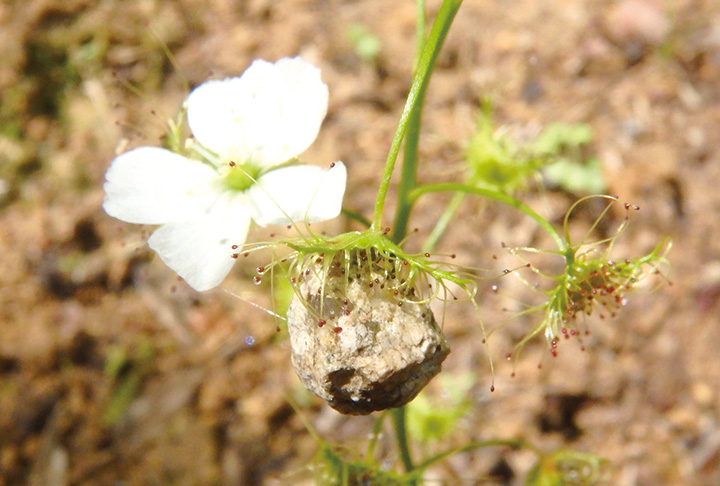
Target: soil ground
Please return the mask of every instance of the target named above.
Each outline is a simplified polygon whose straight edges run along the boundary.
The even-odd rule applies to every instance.
[[[294,396],[308,420],[327,441],[363,451],[374,417],[344,417],[300,390],[290,364],[287,339],[277,337],[274,321],[257,308],[222,291],[197,294],[176,278],[143,243],[150,231],[113,220],[101,210],[104,173],[115,154],[135,146],[156,145],[187,94],[187,85],[240,73],[254,60],[300,55],[319,66],[330,89],[330,108],[320,136],[303,158],[321,166],[342,159],[350,169],[346,205],[370,216],[380,173],[411,78],[416,11],[412,1],[251,0],[15,1],[0,3],[0,485],[241,485],[310,484],[305,466],[317,447],[285,397]],[[521,137],[553,122],[588,123],[596,135],[590,149],[602,162],[609,193],[642,207],[614,248],[619,258],[647,253],[665,234],[673,237],[671,285],[634,297],[615,320],[592,320],[584,352],[573,342],[561,345],[558,357],[550,360],[543,340],[530,343],[515,369],[502,359],[528,321],[498,330],[489,341],[496,366],[494,394],[481,332],[469,305],[448,305],[443,324],[453,350],[442,371],[447,376],[473,375],[472,408],[446,446],[470,440],[522,437],[544,449],[569,448],[597,454],[612,461],[611,485],[720,485],[720,138],[720,3],[716,1],[466,0],[451,31],[429,90],[421,149],[421,180],[451,180],[462,175],[461,162],[484,96],[492,98],[497,126]],[[544,246],[533,223],[502,208],[467,199],[440,247],[463,264],[501,271],[506,256],[499,243]],[[533,459],[527,454],[498,450],[459,454],[433,470],[434,484],[520,484]],[[222,287],[266,307],[270,290],[249,284],[258,261],[237,266]],[[527,194],[527,202],[557,223],[577,195],[552,190]],[[381,52],[373,62],[360,60],[347,35],[358,24],[380,39]],[[421,200],[411,225],[427,235],[448,197]],[[501,298],[485,292],[477,298],[489,329],[503,319]],[[329,233],[358,228],[341,218],[322,226]],[[397,455],[385,436],[380,452],[391,462]],[[430,388],[442,395],[439,379]],[[577,221],[593,221],[591,211]],[[439,3],[430,1],[431,18]]]

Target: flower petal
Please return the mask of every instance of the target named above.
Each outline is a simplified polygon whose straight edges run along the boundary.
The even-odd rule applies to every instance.
[[[206,213],[184,221],[168,223],[157,229],[148,240],[149,247],[157,252],[161,259],[193,288],[198,291],[208,290],[220,284],[232,267],[235,261],[231,256],[234,252],[232,245],[241,245],[245,242],[250,222],[250,210],[246,194],[228,191],[222,195]]]
[[[260,226],[271,224],[288,224],[294,221],[304,221],[311,222],[327,220],[336,217],[341,211],[347,176],[346,168],[342,162],[337,162],[328,171],[317,166],[302,165],[290,166],[277,169],[265,174],[248,190],[251,198],[253,220]]]
[[[283,163],[303,152],[314,141],[327,111],[328,99],[328,87],[322,82],[319,69],[299,58],[284,58],[273,64],[258,59],[239,77],[207,82],[197,87],[190,93],[187,103],[188,123],[196,139],[203,145],[221,156],[239,163],[251,162],[262,167],[269,167]]]
[[[220,195],[217,182],[218,175],[214,169],[200,162],[189,159],[164,149],[155,147],[141,147],[120,155],[114,159],[106,174],[104,209],[111,216],[127,222],[141,224],[159,224],[186,219],[190,216],[204,212]]]

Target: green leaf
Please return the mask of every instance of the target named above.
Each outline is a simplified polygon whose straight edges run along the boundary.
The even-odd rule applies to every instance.
[[[569,192],[574,193],[599,194],[605,192],[606,186],[602,165],[597,158],[591,158],[583,163],[575,162],[569,159],[562,159],[545,167],[543,173],[547,181],[551,185],[559,187]]]
[[[374,62],[379,54],[381,49],[381,41],[375,36],[362,24],[355,23],[350,25],[347,32],[347,36],[352,45],[355,52],[361,59],[367,62]]]
[[[324,445],[313,460],[311,467],[315,477],[315,484],[322,486],[360,486],[364,485],[383,486],[409,486],[414,483],[414,478],[402,476],[390,471],[384,471],[378,466],[355,461],[347,461],[331,450],[329,446]]]
[[[150,367],[154,354],[154,349],[149,339],[142,338],[131,357],[126,348],[119,346],[111,348],[107,356],[104,369],[106,376],[114,382],[110,398],[103,415],[103,421],[106,426],[111,426],[117,423],[125,413],[127,409],[137,395]]]
[[[526,187],[531,180],[541,171],[549,185],[571,192],[588,193],[603,193],[606,187],[601,164],[597,158],[584,159],[582,148],[593,140],[593,133],[591,127],[585,124],[575,124],[553,123],[544,128],[534,139],[519,145],[507,135],[495,129],[492,123],[492,110],[489,102],[484,100],[482,112],[478,120],[478,127],[468,147],[467,160],[470,171],[469,182],[477,187],[493,189],[506,194],[511,194]]]
[[[435,397],[431,398],[424,391],[408,405],[407,414],[410,435],[417,440],[424,442],[443,439],[454,431],[458,422],[467,411],[469,407],[468,392],[475,382],[471,374],[467,373],[459,376],[444,375],[439,378],[445,392],[444,396],[439,398]]]
[[[606,460],[592,454],[569,450],[559,450],[551,454],[542,457],[538,463],[529,471],[525,481],[525,486],[592,486],[606,482],[609,475],[608,464]]]
[[[535,161],[529,157],[518,157],[519,147],[506,135],[496,132],[492,122],[492,108],[487,100],[483,104],[483,110],[478,119],[478,127],[470,142],[467,154],[467,161],[470,171],[470,180],[473,184],[507,193],[511,193],[524,187],[529,179],[537,169]]]
[[[556,156],[570,149],[576,149],[592,142],[593,138],[592,128],[588,125],[584,124],[578,124],[572,125],[561,123],[551,123],[541,131],[535,139],[531,142],[530,146],[532,153],[539,157],[549,157]]]

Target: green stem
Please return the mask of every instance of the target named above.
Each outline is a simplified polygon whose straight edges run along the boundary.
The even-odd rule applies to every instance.
[[[389,411],[385,409],[380,415],[376,421],[372,432],[371,439],[368,445],[368,449],[366,455],[366,462],[368,465],[372,465],[374,461],[374,457],[375,449],[377,445],[383,426],[386,417]]]
[[[411,112],[408,122],[405,139],[402,168],[400,181],[398,189],[398,203],[395,218],[395,224],[391,240],[398,244],[406,236],[410,213],[412,208],[412,203],[409,199],[409,194],[417,185],[417,169],[419,153],[418,148],[421,124],[421,108],[425,93],[424,88],[419,97],[421,101]]]
[[[453,216],[459,207],[465,196],[463,193],[456,193],[453,198],[445,209],[422,248],[421,253],[432,252],[445,232]]]
[[[369,228],[371,225],[370,221],[360,213],[356,211],[345,208],[342,208],[342,214],[346,216],[346,217],[359,223],[367,228]]]
[[[406,420],[406,406],[391,409],[391,416],[395,432],[396,440],[404,468],[409,473],[415,469],[410,453],[408,442]]]
[[[447,192],[451,191],[455,192],[473,194],[483,196],[506,204],[522,212],[536,221],[554,241],[561,253],[565,253],[568,248],[567,244],[556,230],[548,221],[522,202],[506,194],[491,190],[457,183],[444,183],[442,184],[434,184],[417,187],[411,191],[409,197],[412,205],[421,196],[428,193]]]
[[[414,70],[416,70],[426,41],[426,30],[427,20],[425,0],[417,0],[416,3],[417,14],[416,31],[416,52],[414,66]]]
[[[382,215],[385,201],[401,144],[405,137],[405,147],[402,172],[399,188],[398,203],[392,240],[397,243],[405,237],[410,213],[413,203],[409,195],[417,184],[417,169],[419,136],[421,123],[421,112],[427,87],[438,55],[451,25],[463,0],[444,0],[436,17],[428,39],[424,41],[425,19],[424,0],[418,0],[418,51],[421,55],[417,58],[413,82],[390,149],[378,192],[371,227],[378,231],[382,229]],[[414,468],[407,437],[406,408],[400,407],[391,411],[399,453],[406,472],[410,473]]]
[[[385,201],[401,144],[408,128],[408,122],[414,109],[420,110],[423,100],[423,96],[430,79],[430,75],[440,50],[448,31],[463,0],[444,0],[435,20],[431,31],[425,44],[396,132],[392,142],[378,192],[372,220],[372,228],[378,231],[382,229],[382,215]],[[408,178],[412,175],[414,180],[415,170],[405,174]],[[399,206],[404,205],[406,201],[400,199]],[[396,221],[396,225],[404,223]],[[403,217],[407,220],[407,214]]]
[[[426,460],[415,469],[419,475],[426,469],[432,465],[454,454],[474,450],[481,448],[497,446],[512,447],[517,449],[522,448],[526,448],[531,450],[540,457],[543,455],[541,451],[531,444],[523,440],[518,439],[514,440],[493,439],[485,441],[475,442],[459,447],[451,449],[436,455]]]

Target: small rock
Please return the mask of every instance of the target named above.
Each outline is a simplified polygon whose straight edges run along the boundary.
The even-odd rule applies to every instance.
[[[363,415],[376,411],[402,406],[412,400],[434,375],[440,371],[442,362],[449,353],[449,347],[436,322],[427,302],[413,302],[413,295],[395,295],[391,288],[382,286],[384,275],[370,273],[363,278],[349,279],[333,267],[324,275],[322,267],[318,267],[300,283],[287,313],[287,321],[292,351],[292,362],[298,376],[306,388],[325,400],[336,410],[344,414]]]

